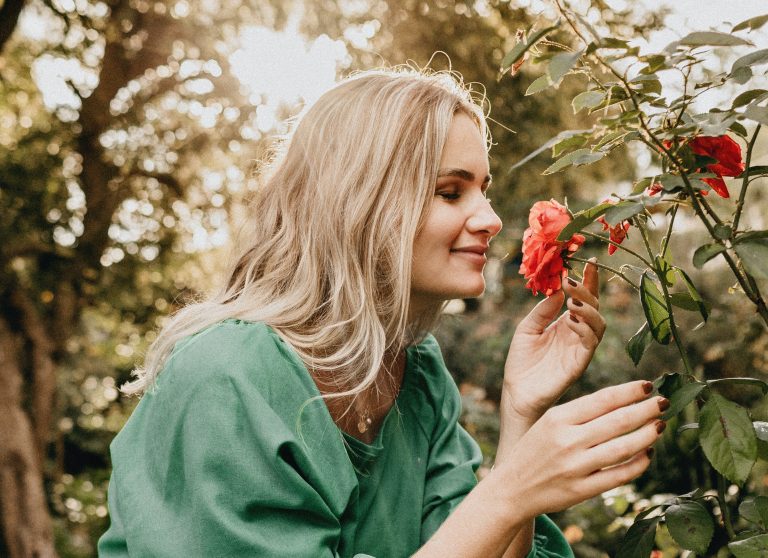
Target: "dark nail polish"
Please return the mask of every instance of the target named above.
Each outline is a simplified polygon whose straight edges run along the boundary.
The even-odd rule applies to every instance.
[[[572,299],[575,306],[579,307],[583,306],[583,304],[580,300],[576,299]]]
[[[661,412],[665,411],[669,408],[670,404],[669,400],[663,397],[660,397],[658,401],[658,406]]]
[[[642,388],[644,392],[644,393],[649,394],[653,391],[653,386],[652,382],[648,381],[647,381],[642,384]]]
[[[665,430],[666,426],[666,422],[662,421],[657,421],[656,426],[656,430],[658,434],[660,434]]]
[[[654,453],[654,448],[650,447],[646,449],[646,454],[650,460],[651,458],[652,460]]]
[[[571,321],[576,322],[574,323],[579,323],[579,320],[572,314],[570,314],[570,317]]]
[[[569,284],[573,287],[575,287],[579,284],[578,283],[569,277],[567,280]]]

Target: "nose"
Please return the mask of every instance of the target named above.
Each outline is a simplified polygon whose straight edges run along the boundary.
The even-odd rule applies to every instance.
[[[491,206],[489,200],[484,197],[479,201],[474,210],[468,219],[466,225],[468,230],[473,233],[487,233],[491,238],[497,235],[502,228],[502,222]]]

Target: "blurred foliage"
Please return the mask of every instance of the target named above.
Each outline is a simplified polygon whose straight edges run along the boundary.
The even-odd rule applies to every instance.
[[[151,2],[135,0],[110,3],[29,1],[26,10],[46,24],[42,35],[34,39],[17,33],[4,49],[0,65],[0,250],[0,302],[11,285],[22,284],[43,316],[53,316],[63,278],[71,277],[82,312],[59,333],[63,341],[57,353],[57,395],[52,434],[45,466],[46,487],[61,557],[93,557],[96,539],[106,529],[106,492],[110,465],[107,446],[129,416],[137,400],[120,396],[116,388],[128,379],[164,318],[187,299],[207,291],[220,275],[239,204],[256,185],[253,164],[268,157],[271,137],[284,131],[283,121],[301,106],[283,106],[274,129],[262,130],[257,124],[258,107],[263,103],[234,78],[226,58],[239,47],[239,31],[251,24],[283,29],[298,2]],[[523,95],[538,73],[535,64],[524,64],[515,80],[496,80],[502,55],[514,44],[516,32],[535,23],[530,13],[511,1],[342,0],[302,4],[301,27],[309,38],[323,33],[344,41],[351,56],[349,69],[404,63],[456,70],[488,96],[493,136],[494,202],[507,225],[494,249],[499,257],[509,253],[493,295],[483,299],[480,310],[446,318],[436,334],[463,393],[466,428],[477,437],[491,465],[498,428],[497,407],[506,348],[515,326],[533,304],[517,274],[516,255],[528,208],[534,199],[568,196],[575,205],[633,176],[632,154],[552,179],[539,176],[551,162],[545,154],[510,173],[510,167],[565,128],[580,125],[562,94]],[[692,360],[710,376],[760,374],[765,368],[767,338],[742,308],[725,299],[716,302],[717,328],[706,328],[694,342]],[[611,383],[656,375],[669,368],[672,354],[650,353],[635,370],[622,346],[640,324],[629,296],[615,281],[604,283],[604,312],[612,327],[588,373],[567,395],[571,398]],[[621,507],[598,498],[557,517],[581,556],[606,555],[626,528]],[[658,467],[637,483],[638,495],[669,491],[671,483],[688,482],[696,448],[665,447],[657,456]],[[75,61],[80,69],[68,83],[74,100],[56,106],[46,102],[33,77],[33,69],[50,57]],[[105,81],[124,77],[102,73],[118,44],[126,63],[145,68],[115,86],[106,111],[92,116],[100,123],[96,137],[89,137],[82,112]],[[98,207],[92,193],[120,192],[114,212],[108,212],[105,238],[89,244],[82,237]],[[594,4],[606,23],[642,36],[660,22],[658,17],[644,19],[633,12],[615,13],[599,2]],[[83,172],[95,160],[107,173],[95,189],[88,188]],[[73,265],[84,245],[98,250],[84,265]],[[720,285],[716,272],[697,279],[702,290]]]

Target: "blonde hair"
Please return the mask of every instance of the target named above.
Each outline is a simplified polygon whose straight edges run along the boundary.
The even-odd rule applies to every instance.
[[[231,318],[267,323],[292,347],[313,373],[330,376],[334,384],[345,389],[333,396],[354,396],[376,382],[386,351],[398,351],[420,340],[440,315],[442,304],[409,322],[410,287],[413,245],[433,198],[441,155],[454,114],[461,111],[474,119],[484,137],[489,138],[482,108],[469,89],[453,74],[400,69],[363,72],[345,80],[324,95],[303,114],[253,202],[241,241],[242,248],[232,267],[226,286],[207,300],[186,306],[169,319],[148,351],[144,368],[134,371],[136,379],[122,388],[125,393],[139,393],[150,389],[177,341],[224,319]]]

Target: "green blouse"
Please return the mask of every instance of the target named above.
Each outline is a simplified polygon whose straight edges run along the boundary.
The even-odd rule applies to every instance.
[[[325,557],[392,558],[410,556],[430,537],[476,483],[475,472],[482,460],[478,446],[458,423],[461,404],[459,393],[445,366],[437,342],[431,337],[408,350],[403,386],[374,443],[366,444],[339,431],[322,400],[310,400],[320,392],[297,354],[266,324],[228,319],[178,343],[158,379],[157,389],[145,395],[111,446],[113,469],[109,487],[110,528],[99,540],[98,550],[101,557]],[[574,556],[559,530],[547,517],[538,517],[531,558],[557,558]]]

